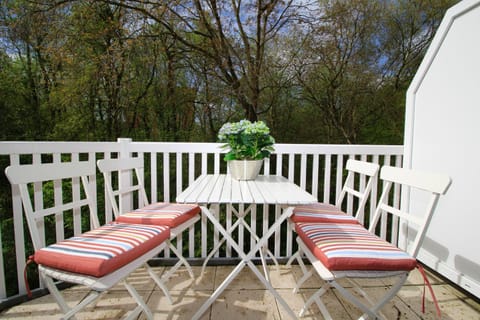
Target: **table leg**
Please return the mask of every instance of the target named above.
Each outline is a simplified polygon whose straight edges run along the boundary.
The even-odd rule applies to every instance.
[[[193,316],[191,320],[196,320],[201,318],[201,317],[207,310],[216,300],[219,296],[226,288],[230,283],[238,274],[243,268],[245,264],[242,260],[235,268],[227,277],[222,283]]]
[[[270,276],[268,270],[266,261],[265,256],[265,247],[261,247],[263,248],[259,251],[262,264],[265,277],[268,282],[270,282]]]
[[[224,236],[210,252],[205,259],[203,263],[202,268],[201,274],[202,276],[204,272],[208,262],[219,249],[221,246],[226,240],[226,239]],[[226,231],[230,234],[240,223],[240,220],[238,220]]]
[[[247,209],[238,211],[233,208],[231,208],[237,217],[237,221],[232,225],[227,227],[227,232],[230,234],[241,224],[245,227],[254,239],[258,242],[260,238],[255,234],[244,218],[248,213],[253,208],[254,204],[251,204]],[[214,242],[217,242],[213,249],[209,252],[204,261],[202,265],[201,275],[203,275],[208,262],[219,249],[226,239],[222,238],[219,242],[218,237],[218,230],[216,230],[216,234]],[[266,270],[266,261],[264,255],[264,251],[273,260],[278,270],[279,270],[279,265],[277,260],[271,251],[266,246],[260,251],[262,264],[264,267],[265,273],[268,280],[268,274]],[[216,212],[217,216],[220,212]],[[211,214],[211,207],[209,211]],[[228,205],[231,206],[231,204]],[[242,241],[239,242],[242,243]],[[253,243],[252,246],[253,249]]]
[[[268,230],[266,234],[259,240],[253,250],[250,251],[244,259],[254,273],[259,279],[275,297],[279,303],[283,306],[285,310],[292,319],[298,319],[294,313],[282,297],[278,293],[273,287],[270,282],[265,279],[255,266],[251,260],[257,251],[262,249],[265,245],[268,240],[288,217],[290,217],[293,211],[293,207],[289,207],[284,209],[279,218],[275,222]]]
[[[239,207],[239,211],[236,211],[235,208],[232,208],[234,212],[238,218],[237,222],[241,222],[242,226],[245,227],[255,241],[256,243],[261,239],[257,235],[252,229],[250,225],[244,219],[249,212],[251,213],[253,209],[256,205],[252,204],[247,207],[244,211],[243,207]],[[277,260],[272,252],[268,248],[268,246],[263,246],[260,252],[261,261],[263,266],[265,275],[270,282],[269,275],[266,266],[267,266],[265,256],[265,254],[271,257],[279,271],[279,265]],[[254,243],[251,244],[251,251],[254,247]],[[230,233],[230,228],[228,232]],[[242,241],[239,242],[242,243]]]
[[[284,220],[291,215],[293,208],[287,208],[276,222],[270,227],[265,235],[258,241],[253,250],[252,250],[246,255],[240,247],[226,231],[223,227],[210,213],[207,208],[202,207],[202,210],[220,232],[238,253],[242,260],[202,306],[195,314],[192,319],[199,319],[203,314],[219,296],[244,267],[246,263],[257,277],[274,296],[280,303],[291,318],[296,319],[297,317],[285,301],[256,267],[251,260],[257,251],[261,249],[276,230],[280,227]]]
[[[241,221],[244,226],[250,233],[257,243],[260,239],[260,238],[256,235],[248,224],[242,217]],[[278,270],[279,266],[278,262],[273,253],[269,250],[267,246],[264,246],[262,250],[263,251],[269,256],[271,257],[277,267]],[[262,260],[262,264],[263,263],[266,261]]]

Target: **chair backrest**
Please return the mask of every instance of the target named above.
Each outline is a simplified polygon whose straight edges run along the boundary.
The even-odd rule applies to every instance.
[[[99,169],[103,174],[105,182],[106,191],[108,199],[112,207],[115,217],[118,218],[120,214],[125,213],[125,211],[122,206],[123,202],[122,199],[127,195],[131,195],[138,191],[139,208],[148,205],[148,201],[143,182],[143,174],[144,168],[143,159],[136,157],[130,158],[106,159],[96,161]],[[114,189],[112,181],[113,176],[111,174],[118,171],[118,187]],[[130,180],[124,186],[121,180],[123,176]],[[133,172],[135,175],[135,180],[130,179]]]
[[[386,166],[381,169],[380,178],[385,182],[381,197],[379,199],[375,213],[369,229],[370,232],[375,233],[376,227],[380,220],[386,221],[386,215],[390,214],[394,216],[402,225],[416,228],[416,234],[411,245],[404,249],[412,256],[416,258],[435,209],[440,195],[445,194],[451,182],[450,177],[446,175],[430,173],[394,167]],[[425,194],[423,196],[428,198],[424,209],[419,212],[408,212],[409,206],[404,203],[400,209],[389,204],[392,200],[391,192],[393,184],[398,184],[402,186],[402,192],[420,192]]]
[[[349,198],[346,196],[350,195],[357,198],[358,202],[357,209],[353,215],[362,223],[364,222],[364,209],[373,186],[377,178],[379,168],[378,164],[362,161],[352,159],[348,159],[346,166],[348,173],[342,189],[338,197],[337,197],[335,205],[340,208],[343,206],[343,201]],[[362,178],[365,183],[361,183]],[[356,183],[356,178],[358,179]]]
[[[11,184],[18,186],[27,222],[35,250],[37,250],[45,246],[42,229],[44,218],[50,215],[57,215],[62,214],[67,211],[80,212],[82,207],[88,206],[92,227],[96,228],[100,226],[97,214],[95,202],[95,198],[93,194],[92,185],[95,181],[96,168],[94,161],[81,161],[79,162],[57,163],[31,164],[25,165],[14,165],[6,168],[5,173]],[[35,193],[30,193],[29,189],[34,190],[39,183],[42,187],[49,182],[53,184],[55,194],[52,206],[48,207],[44,204],[38,210],[34,204]],[[66,199],[61,195],[63,187],[72,189],[74,184],[79,184],[80,179],[83,187],[84,196],[83,200],[80,190],[77,195],[72,195],[72,200]],[[72,186],[68,185],[63,185],[71,182]]]

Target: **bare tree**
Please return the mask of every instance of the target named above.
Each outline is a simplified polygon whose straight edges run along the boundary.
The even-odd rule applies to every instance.
[[[265,66],[265,56],[268,43],[290,22],[296,17],[297,11],[293,0],[251,0],[247,1],[237,0],[224,1],[210,0],[183,0],[163,2],[143,1],[126,1],[104,0],[107,4],[125,7],[143,14],[148,21],[162,25],[162,32],[167,33],[187,49],[197,52],[214,67],[213,74],[230,87],[239,105],[244,109],[245,117],[251,120],[256,120],[258,115],[266,111],[261,104],[262,86],[262,77]],[[61,4],[68,1],[58,1],[48,6]]]

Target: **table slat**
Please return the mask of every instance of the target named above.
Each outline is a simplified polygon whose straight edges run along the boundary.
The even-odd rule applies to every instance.
[[[196,203],[199,193],[201,192],[208,181],[209,180],[209,176],[205,175],[201,175],[203,176],[200,176],[181,193],[177,196],[176,201],[180,203]]]
[[[312,203],[317,201],[316,197],[310,194],[284,177],[280,176],[258,176],[256,180],[242,181],[234,180],[231,175],[217,174],[212,175],[202,175],[177,197],[177,202],[190,203],[204,203],[217,204],[221,203],[246,204],[256,203],[257,204],[272,204],[291,205]]]
[[[207,179],[205,179],[205,184],[201,186],[202,188],[198,197],[197,200],[198,203],[210,203],[210,199],[212,194],[213,189],[214,190],[220,175],[216,174],[218,175],[207,175]]]

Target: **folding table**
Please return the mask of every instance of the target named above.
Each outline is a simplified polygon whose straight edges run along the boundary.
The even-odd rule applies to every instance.
[[[202,205],[202,211],[215,227],[238,254],[242,260],[202,306],[192,318],[199,319],[203,314],[247,264],[252,271],[281,304],[292,318],[296,319],[295,315],[288,305],[273,287],[267,278],[264,256],[260,251],[266,277],[257,269],[252,261],[258,251],[267,246],[267,241],[274,233],[280,229],[281,225],[291,214],[295,205],[313,203],[317,202],[317,198],[282,176],[258,176],[256,180],[244,181],[238,181],[225,174],[217,174],[213,175],[202,175],[193,182],[187,189],[177,196],[176,201],[180,203],[194,203]],[[232,237],[230,231],[242,223],[251,233],[252,231],[243,220],[250,207],[245,210],[234,211],[238,216],[237,222],[227,231],[210,209],[211,206],[220,204],[245,204],[254,205],[259,204],[280,205],[283,210],[280,216],[263,236],[255,235],[253,239],[257,240],[253,249],[246,253]]]

